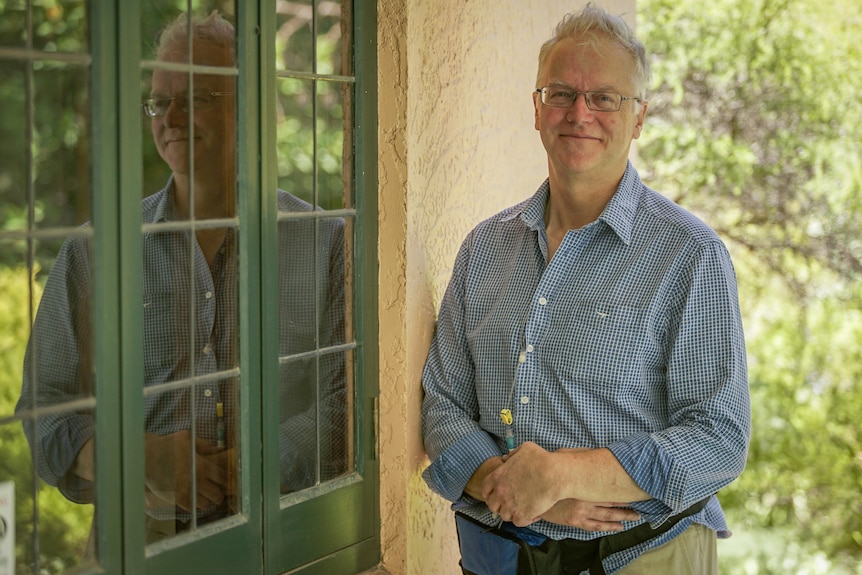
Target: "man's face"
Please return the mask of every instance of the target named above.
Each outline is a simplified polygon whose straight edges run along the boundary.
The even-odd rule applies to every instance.
[[[160,155],[177,176],[190,176],[192,166],[190,149],[194,148],[194,169],[196,173],[218,171],[231,163],[235,152],[235,95],[212,96],[213,93],[235,92],[233,77],[203,74],[194,74],[193,88],[189,86],[189,77],[187,73],[156,70],[152,78],[151,98],[156,99],[176,98],[171,103],[166,115],[152,118],[151,127],[156,147]],[[230,55],[224,48],[210,42],[200,41],[195,44],[194,64],[226,67],[232,65]],[[168,52],[162,60],[170,62],[187,62],[184,44]]]
[[[543,105],[539,94],[534,93],[535,127],[539,132],[549,160],[549,169],[562,181],[574,177],[586,177],[600,185],[614,185],[624,172],[632,139],[639,137],[646,110],[645,102],[638,113],[634,100],[624,100],[621,109],[615,112],[594,111],[587,108],[584,96],[580,94],[570,108],[557,108]],[[578,91],[606,91],[615,92],[627,97],[635,96],[635,64],[633,58],[618,44],[605,36],[589,35],[583,38],[562,40],[549,52],[540,75],[540,86],[559,86]]]

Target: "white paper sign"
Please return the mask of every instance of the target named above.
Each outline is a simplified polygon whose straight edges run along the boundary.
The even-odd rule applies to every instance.
[[[0,483],[0,575],[14,575],[15,571],[15,504],[14,499],[15,493],[13,481]]]

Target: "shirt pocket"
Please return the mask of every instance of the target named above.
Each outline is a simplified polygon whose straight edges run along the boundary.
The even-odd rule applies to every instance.
[[[601,387],[600,395],[612,395],[623,390],[634,382],[641,370],[644,345],[648,337],[645,327],[645,312],[641,309],[597,302],[579,302],[574,305],[569,313],[561,316],[558,324],[553,326],[554,338],[562,344],[554,346],[551,363],[556,376],[565,386]]]
[[[143,355],[145,374],[145,386],[165,382],[176,369],[182,353],[188,354],[188,317],[182,318],[180,311],[184,307],[179,304],[177,294],[172,292],[161,292],[157,293],[144,293],[143,308]]]

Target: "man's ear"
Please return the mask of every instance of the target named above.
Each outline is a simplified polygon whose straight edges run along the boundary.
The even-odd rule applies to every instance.
[[[634,127],[633,134],[633,139],[638,139],[641,133],[646,114],[647,112],[648,104],[647,100],[640,103],[640,109],[637,115],[636,123]]]
[[[539,99],[540,95],[538,92],[534,91],[532,95],[534,107],[534,127],[537,131],[540,129],[539,122],[539,107],[540,103]]]

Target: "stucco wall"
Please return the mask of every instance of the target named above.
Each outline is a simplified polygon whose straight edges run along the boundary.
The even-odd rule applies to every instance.
[[[533,125],[532,91],[535,84],[537,51],[563,13],[580,9],[584,1],[542,0],[378,0],[380,272],[379,277],[380,330],[380,411],[381,500],[383,569],[393,574],[447,575],[459,572],[457,545],[448,504],[426,488],[419,475],[427,464],[420,431],[421,373],[434,325],[436,310],[450,276],[452,262],[463,237],[479,221],[533,193],[547,175],[545,154]],[[634,23],[634,0],[619,0],[596,3]]]

